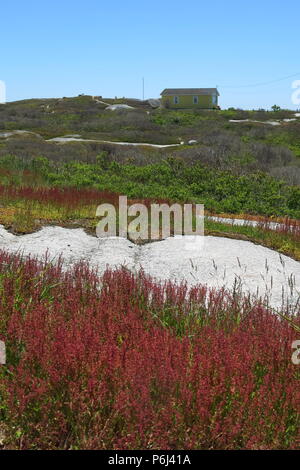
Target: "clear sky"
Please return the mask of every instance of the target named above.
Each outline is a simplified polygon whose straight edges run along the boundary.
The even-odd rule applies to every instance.
[[[300,0],[216,0],[212,1],[204,0],[88,0],[82,1],[72,0],[12,0],[0,3],[0,36],[1,42],[0,77],[6,84],[8,101],[37,97],[50,97],[73,96],[81,93],[111,97],[142,97],[142,77],[145,76],[145,98],[158,97],[163,88],[171,87],[219,87],[221,107],[268,108],[274,104],[293,109],[300,108],[291,102],[293,80],[300,80]],[[293,75],[296,76],[265,85],[248,86],[272,81]]]

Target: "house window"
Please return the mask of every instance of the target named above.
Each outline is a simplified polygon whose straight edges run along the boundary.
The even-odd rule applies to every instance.
[[[174,96],[174,104],[179,104],[179,97],[178,96]]]
[[[193,96],[193,104],[198,104],[198,96]]]
[[[217,95],[212,95],[212,103],[213,105],[217,105]]]

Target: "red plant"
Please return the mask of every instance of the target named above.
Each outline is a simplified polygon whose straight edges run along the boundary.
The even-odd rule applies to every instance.
[[[29,186],[20,186],[8,185],[10,186],[0,185],[0,198],[21,199],[36,201],[49,204],[50,203],[61,206],[72,207],[78,207],[86,205],[97,205],[103,202],[103,201],[114,204],[118,203],[118,194],[107,191],[101,191],[94,189],[80,189],[73,187],[66,187],[62,188],[54,187],[39,187],[37,188]]]

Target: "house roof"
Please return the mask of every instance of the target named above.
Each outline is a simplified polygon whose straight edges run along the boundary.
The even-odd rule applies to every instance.
[[[173,89],[165,89],[161,92],[161,96],[172,95],[206,95],[217,94],[219,97],[219,93],[217,89],[218,88],[175,88]]]

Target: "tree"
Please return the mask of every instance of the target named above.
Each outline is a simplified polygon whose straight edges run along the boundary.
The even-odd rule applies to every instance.
[[[275,104],[274,104],[271,109],[275,112],[277,112],[281,110],[280,106],[279,106]]]

